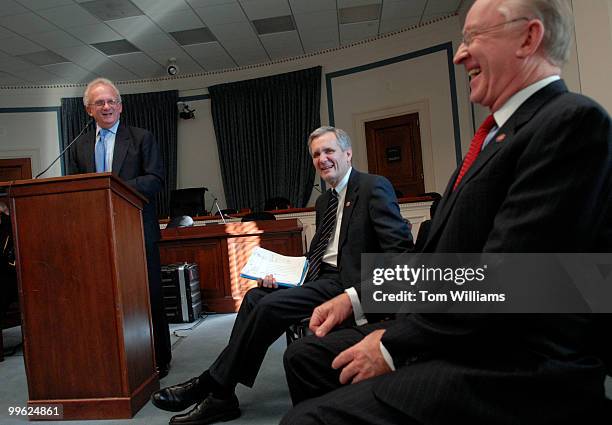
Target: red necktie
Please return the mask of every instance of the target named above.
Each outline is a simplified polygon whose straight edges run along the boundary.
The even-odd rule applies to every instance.
[[[483,143],[486,137],[494,126],[496,125],[493,115],[489,115],[481,125],[472,139],[469,150],[464,160],[454,185],[453,190],[457,188],[462,179],[475,161],[482,148]]]

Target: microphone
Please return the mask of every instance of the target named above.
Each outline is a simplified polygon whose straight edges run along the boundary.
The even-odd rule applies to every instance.
[[[320,193],[322,193],[322,192],[320,188],[320,184],[316,183],[318,184],[314,184],[313,187],[313,188]]]
[[[61,152],[54,160],[50,165],[41,172],[35,176],[35,179],[39,178],[42,175],[50,169],[63,155],[76,141],[95,120],[92,117],[82,129],[79,133]]]

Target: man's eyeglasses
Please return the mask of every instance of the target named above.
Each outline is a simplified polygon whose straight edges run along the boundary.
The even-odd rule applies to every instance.
[[[465,46],[469,46],[474,39],[474,38],[478,36],[495,30],[509,24],[521,21],[529,21],[530,19],[526,17],[521,17],[503,22],[499,24],[494,25],[480,29],[476,29],[471,31],[464,31],[462,41]]]
[[[101,108],[105,106],[106,103],[110,107],[114,107],[121,103],[121,101],[119,100],[113,99],[110,99],[106,100],[98,100],[90,104],[96,107]]]

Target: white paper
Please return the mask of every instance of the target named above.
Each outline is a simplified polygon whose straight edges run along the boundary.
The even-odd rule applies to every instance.
[[[241,276],[250,279],[262,279],[267,275],[272,274],[279,285],[283,285],[296,286],[302,283],[307,271],[307,260],[305,256],[298,257],[284,256],[257,246],[253,251],[247,263],[241,272]]]

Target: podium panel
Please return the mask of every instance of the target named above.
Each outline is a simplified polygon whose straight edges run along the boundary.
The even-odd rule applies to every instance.
[[[13,182],[8,190],[11,204],[24,339],[24,351],[30,407],[61,403],[63,410],[63,419],[95,419],[130,418],[148,401],[150,394],[159,387],[155,366],[141,211],[143,198],[110,173],[103,173]]]

